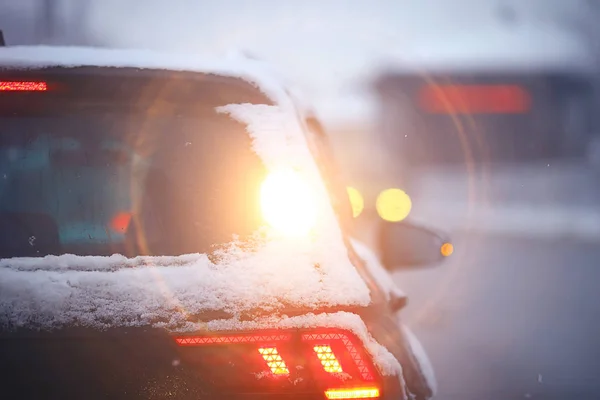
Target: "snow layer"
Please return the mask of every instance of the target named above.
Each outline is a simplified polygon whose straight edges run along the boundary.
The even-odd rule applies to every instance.
[[[220,254],[221,260],[215,265],[204,255],[189,255],[170,259],[149,257],[118,261],[119,257],[79,257],[68,255],[38,259],[3,260],[0,272],[0,324],[6,326],[58,327],[67,324],[76,324],[99,327],[148,325],[175,328],[205,312],[220,310],[235,315],[258,308],[268,311],[276,311],[286,306],[313,308],[320,306],[367,304],[370,300],[367,289],[349,264],[335,264],[330,251],[324,254],[310,241],[275,239],[266,241],[252,254],[235,242]],[[318,262],[321,268],[313,268]]]
[[[234,241],[212,258],[202,254],[173,257],[140,257],[129,260],[117,255],[110,257],[79,257],[68,255],[38,259],[9,259],[0,261],[0,325],[13,326],[57,327],[66,324],[78,324],[96,327],[153,325],[175,329],[211,311],[223,311],[235,316],[258,309],[273,312],[281,311],[289,307],[310,309],[322,306],[366,306],[370,300],[368,288],[350,261],[324,185],[309,151],[293,105],[275,79],[258,71],[254,62],[237,60],[223,63],[204,63],[194,58],[173,56],[161,57],[151,52],[84,49],[59,49],[42,47],[36,49],[22,48],[0,49],[0,65],[19,65],[25,67],[95,65],[199,71],[243,78],[255,83],[277,102],[278,106],[250,105],[229,105],[218,109],[247,124],[256,151],[269,169],[293,168],[312,184],[318,199],[319,225],[311,235],[303,238],[285,238],[268,231],[258,233],[252,246]]]
[[[409,343],[409,346],[413,354],[416,359],[429,387],[431,388],[434,395],[437,393],[438,388],[437,381],[432,364],[424,348],[421,343],[412,331],[407,326],[403,326],[404,333]]]
[[[351,240],[352,245],[355,250],[357,255],[361,258],[372,275],[384,292],[387,298],[389,299],[391,294],[397,297],[405,297],[406,295],[396,284],[388,270],[385,269],[376,255],[372,250],[367,247],[367,245],[357,240]]]

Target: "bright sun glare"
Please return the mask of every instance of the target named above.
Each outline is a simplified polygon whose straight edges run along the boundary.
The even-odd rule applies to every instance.
[[[290,170],[271,172],[261,186],[261,207],[263,216],[268,223],[278,231],[286,235],[299,236],[308,234],[315,225],[317,217],[317,204],[313,188],[296,172]]]

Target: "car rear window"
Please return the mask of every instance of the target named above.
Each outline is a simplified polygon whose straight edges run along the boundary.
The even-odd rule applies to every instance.
[[[0,257],[43,256],[50,254],[105,255],[120,253],[128,256],[145,255],[176,255],[190,253],[209,253],[216,245],[230,241],[236,235],[243,237],[252,233],[261,225],[259,206],[259,187],[266,172],[261,160],[254,152],[245,126],[214,110],[216,106],[247,102],[268,104],[268,100],[257,90],[243,81],[202,75],[153,71],[89,69],[57,70],[0,73],[2,82],[18,82],[27,90],[0,90],[0,223],[3,227],[0,237]],[[39,90],[27,82],[44,83],[45,90]]]

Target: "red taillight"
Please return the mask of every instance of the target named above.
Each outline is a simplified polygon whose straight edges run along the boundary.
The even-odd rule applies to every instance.
[[[244,387],[240,390],[261,392],[272,390],[296,392],[314,390],[331,399],[370,398],[380,397],[379,374],[359,339],[349,332],[337,329],[330,329],[316,332],[303,330],[287,331],[274,331],[249,334],[201,335],[178,336],[174,338],[181,349],[182,361],[197,368],[199,376],[206,378],[209,373],[213,382],[223,380],[223,387],[230,389],[235,386]],[[265,374],[273,379],[264,380]]]
[[[263,342],[263,343],[288,341],[292,338],[290,334],[272,334],[270,335],[236,335],[214,336],[181,336],[175,338],[176,343],[182,346],[194,346],[205,345],[226,344],[249,343],[258,343]]]
[[[519,85],[505,84],[497,84],[495,85],[429,85],[421,89],[418,96],[418,101],[421,108],[429,113],[442,114],[517,114],[528,112],[531,106],[531,99],[528,91]]]
[[[365,361],[363,356],[351,339],[346,333],[308,333],[302,335],[302,339],[313,344],[324,343],[337,344],[341,343],[345,348],[347,352],[347,356],[352,360],[361,376],[362,379],[366,381],[372,381],[374,378],[370,366]]]
[[[319,346],[314,346],[314,350],[322,364],[323,368],[326,372],[333,373],[342,373],[343,371],[339,362],[333,353],[331,347],[327,345],[321,345]]]
[[[270,347],[262,348],[257,349],[267,364],[271,371],[275,375],[289,375],[289,371],[286,365],[278,351],[276,347]]]
[[[330,389],[325,391],[326,399],[359,399],[376,398],[380,397],[380,393],[378,388],[374,387],[368,387],[364,388],[359,388],[337,389]]]
[[[0,91],[48,91],[47,83],[42,81],[0,81]]]

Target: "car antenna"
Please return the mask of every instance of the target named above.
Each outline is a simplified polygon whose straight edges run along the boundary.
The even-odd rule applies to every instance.
[[[0,30],[0,47],[2,47],[6,46],[6,45],[3,32],[4,31]]]

